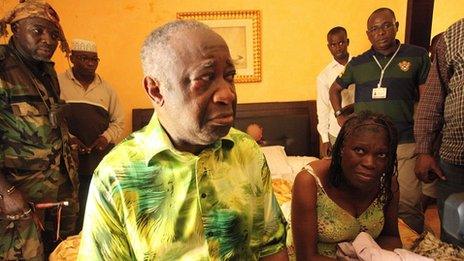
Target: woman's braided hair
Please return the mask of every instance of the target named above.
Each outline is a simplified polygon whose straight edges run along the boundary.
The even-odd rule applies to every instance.
[[[384,174],[381,178],[381,191],[380,195],[385,205],[391,200],[393,193],[391,187],[391,181],[393,176],[397,174],[397,156],[396,152],[398,143],[398,136],[396,128],[390,119],[385,115],[367,111],[362,111],[351,116],[343,125],[338,135],[332,151],[332,160],[329,169],[329,181],[332,186],[337,187],[348,184],[342,169],[341,162],[342,158],[341,151],[344,145],[346,137],[352,135],[355,131],[359,131],[363,129],[371,128],[374,126],[380,127],[384,129],[387,135],[388,143],[387,166]]]

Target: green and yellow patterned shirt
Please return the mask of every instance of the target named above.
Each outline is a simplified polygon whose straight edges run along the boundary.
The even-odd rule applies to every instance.
[[[272,191],[270,173],[264,157],[256,143],[247,135],[232,128],[229,134],[202,151],[198,156],[176,150],[154,115],[147,127],[131,135],[106,156],[95,172],[90,188],[78,260],[221,260],[225,259],[244,260],[256,260],[261,257],[277,253],[285,247],[285,220]]]

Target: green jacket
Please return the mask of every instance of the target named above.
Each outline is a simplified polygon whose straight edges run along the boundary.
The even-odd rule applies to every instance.
[[[51,127],[49,116],[50,109],[53,105],[59,103],[59,87],[53,62],[39,62],[28,59],[15,48],[12,41],[7,45],[0,45],[0,140],[1,144],[0,161],[1,173],[9,183],[14,185],[30,198],[27,199],[35,202],[55,200],[59,186],[70,179],[76,191],[78,184],[77,179],[76,164],[73,160],[68,141],[68,134],[67,127],[63,121],[59,122],[59,127],[55,128]]]

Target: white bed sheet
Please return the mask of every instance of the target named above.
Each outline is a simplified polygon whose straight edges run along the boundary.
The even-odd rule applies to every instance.
[[[294,180],[296,176],[301,170],[304,166],[311,162],[319,159],[315,157],[305,156],[287,156],[286,159],[286,163],[290,166],[291,170],[291,171],[284,173],[272,173],[271,171],[271,177],[274,178],[282,178],[287,180],[293,183]]]

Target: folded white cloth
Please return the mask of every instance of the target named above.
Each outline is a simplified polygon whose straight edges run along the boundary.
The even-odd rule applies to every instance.
[[[433,261],[433,259],[427,258],[414,253],[404,249],[395,249],[394,251],[390,251],[382,249],[368,233],[361,232],[355,239],[352,243],[348,242],[343,242],[338,244],[337,257],[343,258],[345,260],[377,261],[383,261],[381,260],[390,261]]]

